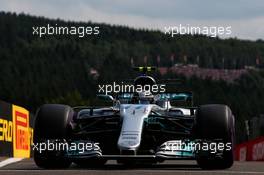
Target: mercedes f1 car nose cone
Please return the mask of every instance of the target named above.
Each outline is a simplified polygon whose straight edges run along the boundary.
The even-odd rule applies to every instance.
[[[143,127],[144,119],[147,118],[151,110],[152,106],[152,105],[132,104],[128,105],[121,105],[121,115],[123,118],[123,122],[121,131],[118,142],[118,146],[121,151],[124,150],[137,150],[137,149],[140,145],[142,131]]]

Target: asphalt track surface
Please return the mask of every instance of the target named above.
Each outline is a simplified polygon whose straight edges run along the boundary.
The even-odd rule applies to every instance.
[[[264,162],[235,162],[232,168],[224,170],[201,170],[197,165],[195,161],[166,161],[160,164],[149,166],[128,168],[118,164],[114,161],[108,161],[106,165],[102,168],[88,168],[84,169],[79,167],[74,164],[68,169],[64,170],[44,170],[37,167],[32,159],[22,159],[24,160],[15,163],[9,164],[1,168],[0,169],[0,174],[7,175],[25,174],[26,175],[54,175],[52,174],[65,175],[71,174],[78,175],[105,175],[118,175],[122,174],[129,175],[154,175],[158,174],[167,175],[201,175],[206,174],[215,175],[238,174],[248,174],[252,175],[255,174],[260,175],[264,175]]]

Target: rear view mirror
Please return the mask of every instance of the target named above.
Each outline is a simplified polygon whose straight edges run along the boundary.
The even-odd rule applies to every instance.
[[[159,94],[158,94],[154,96],[154,101],[157,101],[161,99],[161,95]]]
[[[101,94],[97,94],[97,97],[102,100],[110,102],[114,102],[114,100],[113,96],[109,95]]]

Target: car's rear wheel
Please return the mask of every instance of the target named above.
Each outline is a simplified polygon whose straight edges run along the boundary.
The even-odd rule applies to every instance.
[[[194,127],[194,133],[197,139],[201,139],[202,141],[207,140],[211,141],[218,140],[215,142],[219,145],[219,139],[221,144],[228,145],[223,151],[221,157],[211,153],[212,150],[208,150],[207,152],[203,150],[197,153],[197,162],[199,166],[203,169],[224,169],[229,168],[233,165],[234,159],[233,153],[234,139],[235,130],[234,127],[234,117],[229,107],[225,105],[212,104],[214,105],[204,105],[199,107],[196,112],[196,119]],[[199,153],[203,152],[203,154]]]
[[[55,148],[52,150],[48,150],[47,142],[54,143],[55,139],[60,142],[64,140],[68,137],[70,130],[70,122],[72,119],[73,113],[73,109],[69,106],[65,105],[53,104],[47,104],[40,107],[36,114],[35,124],[34,129],[34,144],[40,148],[40,144],[43,144],[42,148],[44,148],[44,144],[46,144],[46,149],[41,151],[38,149],[33,150],[34,152],[34,160],[37,166],[44,168],[66,168],[70,166],[71,162],[64,157],[64,151],[55,150]]]

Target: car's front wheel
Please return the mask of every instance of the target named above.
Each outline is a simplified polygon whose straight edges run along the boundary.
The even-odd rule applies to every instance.
[[[69,106],[57,104],[46,104],[42,106],[37,110],[34,129],[34,145],[36,145],[35,149],[33,150],[34,154],[34,160],[37,166],[43,168],[66,168],[70,166],[71,162],[63,156],[64,152],[65,151],[57,150],[52,146],[54,149],[48,149],[48,142],[50,143],[58,141],[60,142],[64,140],[68,137],[70,129],[69,125],[73,115],[73,109]]]
[[[206,141],[210,144],[212,144],[211,141],[217,144],[221,143],[221,145],[225,145],[225,147],[222,151],[221,149],[222,155],[220,156],[214,153],[211,153],[215,150],[206,150],[208,151],[201,150],[197,152],[197,162],[199,166],[203,169],[223,169],[230,168],[233,164],[234,160],[233,151],[235,131],[234,126],[234,117],[229,107],[225,105],[214,104],[212,105],[204,105],[199,107],[196,112],[196,118],[194,128],[194,133],[197,139],[201,139],[202,141]]]

